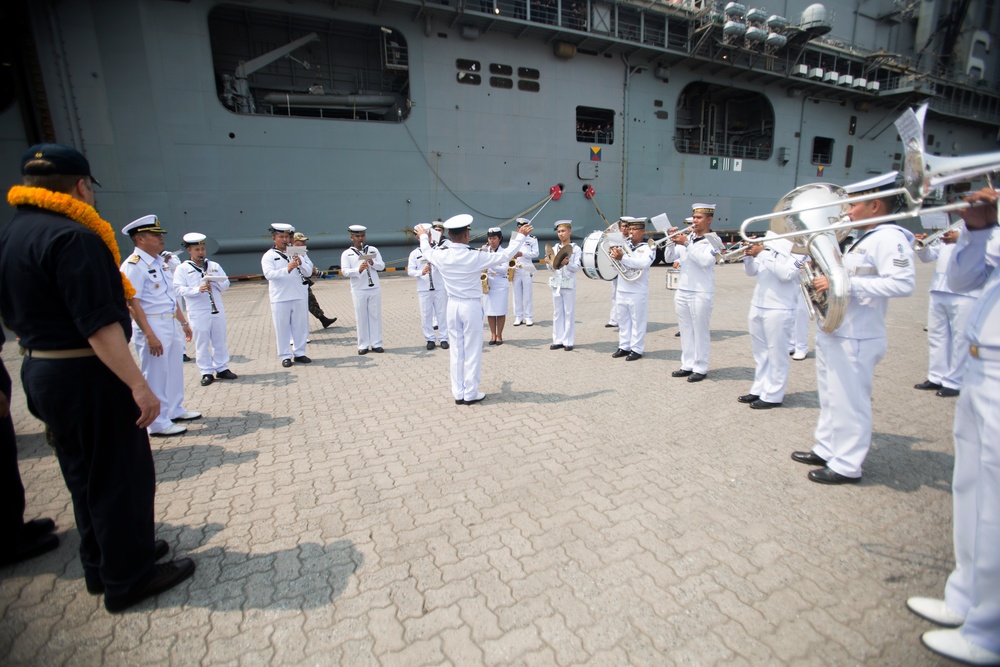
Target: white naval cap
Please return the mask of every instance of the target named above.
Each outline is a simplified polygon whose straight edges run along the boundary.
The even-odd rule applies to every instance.
[[[765,247],[769,248],[782,255],[790,255],[792,251],[793,245],[792,241],[788,239],[773,239],[773,237],[778,235],[774,231],[769,229],[765,234],[763,244]]]
[[[362,225],[349,225],[348,229],[350,233],[365,233],[368,228]]]
[[[165,234],[168,232],[161,227],[157,216],[153,215],[146,215],[126,225],[122,230],[122,234],[133,235],[143,232],[149,232],[161,234]]]
[[[443,223],[446,230],[459,230],[471,228],[471,225],[473,221],[473,216],[469,214],[460,214],[450,218]]]
[[[419,223],[413,227],[414,233],[418,233],[421,231],[430,231],[432,227],[432,223]]]
[[[487,236],[502,236],[502,229],[499,227],[490,227],[487,232]]]
[[[892,188],[895,184],[898,173],[896,170],[891,172],[873,177],[860,182],[848,185],[843,188],[844,192],[849,195],[856,195],[872,193]]]
[[[291,233],[295,231],[294,226],[286,223],[272,223],[268,229],[273,233]]]
[[[524,218],[518,218],[517,217],[516,222],[517,227],[520,227],[527,224],[530,224],[531,220]]]
[[[688,217],[683,221],[689,225],[693,223],[693,217]]]
[[[204,243],[207,237],[201,233],[192,232],[185,234],[182,238],[182,244],[185,246],[196,245]]]
[[[698,203],[692,204],[692,212],[696,213],[699,212],[708,213],[714,215],[716,208],[716,204]]]
[[[555,221],[554,226],[554,230],[558,230],[560,226],[566,226],[572,228],[572,220],[565,219],[563,220],[559,220]]]

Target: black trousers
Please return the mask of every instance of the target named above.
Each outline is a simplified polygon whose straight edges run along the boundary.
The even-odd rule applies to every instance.
[[[0,540],[5,548],[13,548],[18,544],[23,526],[23,518],[25,506],[24,490],[19,472],[17,448],[12,418],[9,414],[0,420]],[[10,398],[11,390],[10,378],[2,362],[0,362],[0,390]]]
[[[31,413],[50,425],[56,444],[56,452],[63,476],[72,497],[76,522],[81,538],[80,555],[87,581],[102,581],[109,597],[124,595],[151,576],[153,564],[155,472],[147,432],[134,424],[141,414],[129,390],[96,356],[76,359],[49,359],[25,358],[20,373]]]

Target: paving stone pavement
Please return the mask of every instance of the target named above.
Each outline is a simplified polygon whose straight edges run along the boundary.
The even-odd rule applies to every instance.
[[[398,272],[382,280],[386,354],[357,356],[349,285],[343,278],[320,281],[314,289],[327,314],[340,319],[327,331],[311,319],[310,365],[283,369],[277,362],[266,287],[259,281],[238,282],[224,297],[236,381],[199,386],[195,364],[185,364],[186,407],[205,412],[185,436],[152,441],[157,475],[157,534],[199,567],[191,581],[115,617],[84,589],[71,501],[39,422],[29,415],[19,386],[12,401],[29,517],[54,516],[62,545],[48,555],[0,570],[0,663],[7,665],[441,665],[938,665],[918,640],[930,626],[906,611],[908,595],[940,595],[951,564],[952,400],[911,389],[926,374],[926,305],[932,266],[918,266],[918,293],[889,307],[889,349],[874,378],[874,445],[860,486],[830,487],[811,483],[789,452],[809,448],[818,410],[813,356],[793,364],[788,395],[781,410],[753,411],[735,401],[750,388],[753,371],[746,320],[753,283],[737,264],[718,267],[709,378],[697,386],[669,376],[680,365],[676,321],[663,266],[652,269],[647,356],[636,362],[612,359],[617,334],[606,327],[610,285],[580,277],[575,351],[550,351],[551,305],[544,269],[534,277],[535,326],[507,327],[503,347],[485,347],[481,405],[456,407],[449,390],[447,350],[424,350],[413,281]],[[13,342],[2,353],[14,375],[20,362]]]

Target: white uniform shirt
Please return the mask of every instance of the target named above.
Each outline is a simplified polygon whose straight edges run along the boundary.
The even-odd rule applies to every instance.
[[[749,276],[756,276],[756,283],[751,302],[756,307],[766,309],[797,310],[800,293],[799,271],[794,258],[766,247],[756,257],[746,256],[743,261],[745,273]]]
[[[983,230],[973,230],[962,234],[956,245],[948,270],[949,286],[955,291],[967,291],[981,288],[981,295],[973,306],[965,333],[967,340],[975,345],[1000,349],[1000,271],[995,269],[1000,262],[1000,231],[995,227]]]
[[[499,265],[493,265],[487,271],[488,282],[490,290],[507,288],[507,274],[509,267],[509,258],[508,261]],[[496,254],[509,251],[513,242],[512,240],[507,249],[503,249],[500,245],[496,251],[491,250],[488,245],[482,248],[482,252],[489,254]],[[516,254],[516,250],[510,255]]]
[[[516,253],[526,237],[518,232],[507,248],[497,253],[480,252],[471,248],[466,244],[449,242],[443,247],[431,248],[427,236],[421,236],[421,250],[440,271],[445,283],[446,291],[449,297],[465,299],[478,299],[483,296],[480,278],[483,269],[505,263]]]
[[[655,259],[655,254],[647,243],[641,242],[637,246],[633,245],[631,239],[625,239],[629,247],[631,254],[625,253],[620,261],[625,268],[642,270],[642,274],[639,278],[631,282],[623,279],[619,281],[617,288],[618,294],[648,294],[649,269]]]
[[[269,296],[272,303],[285,301],[308,300],[308,287],[305,283],[305,278],[311,276],[313,271],[313,265],[307,256],[301,256],[302,263],[297,270],[288,271],[289,258],[285,253],[272,248],[263,255],[261,263],[263,273],[269,284]]]
[[[342,253],[341,262],[341,271],[344,276],[350,278],[352,291],[367,291],[380,289],[379,277],[377,272],[385,269],[385,264],[377,248],[365,244],[360,250],[352,246]],[[364,254],[374,254],[371,266],[363,272],[358,269]]]
[[[420,247],[413,249],[409,256],[407,270],[408,275],[417,279],[417,292],[429,292],[432,282],[435,290],[444,290],[444,284],[439,270],[431,264],[431,271],[427,274],[422,273],[425,266],[429,261],[424,255]]]
[[[174,271],[173,283],[177,295],[185,298],[186,307],[188,312],[203,313],[212,313],[212,301],[207,293],[200,291],[204,275],[224,278],[224,280],[213,280],[208,283],[210,287],[217,309],[222,311],[221,293],[230,287],[230,282],[225,272],[219,264],[206,259],[203,267],[199,267],[191,259],[183,263]]]
[[[166,270],[162,257],[151,255],[137,248],[122,264],[120,269],[126,276],[136,290],[136,295],[143,310],[148,315],[157,315],[175,312],[177,298],[173,286],[172,279]]]
[[[962,294],[967,296],[978,297],[982,288],[977,288],[967,292],[957,292],[951,289],[948,283],[947,271],[953,254],[956,248],[956,244],[946,244],[940,241],[936,241],[930,245],[916,252],[917,257],[924,263],[935,261],[935,270],[929,291],[950,294]]]
[[[915,288],[914,253],[912,247],[913,235],[899,226],[889,223],[884,223],[870,230],[851,246],[844,256],[844,264],[849,276],[849,301],[842,324],[831,334],[836,337],[862,339],[882,338],[886,336],[885,320],[889,298],[908,296],[912,294]]]
[[[520,250],[523,256],[516,258],[516,266],[517,270],[524,270],[533,275],[535,268],[532,260],[539,256],[538,240],[532,236],[527,236]]]
[[[574,289],[576,284],[576,274],[580,269],[582,265],[582,249],[576,244],[571,242],[573,250],[570,255],[569,261],[566,266],[558,268],[548,267],[553,271],[553,275],[549,279],[549,286],[554,289]],[[564,245],[561,243],[557,243],[553,250],[553,253],[558,253]]]
[[[678,286],[679,290],[714,294],[714,270],[717,252],[714,247],[705,236],[694,239],[684,246],[674,245],[672,253],[669,248],[665,252],[665,260],[669,262],[680,261],[680,272]]]

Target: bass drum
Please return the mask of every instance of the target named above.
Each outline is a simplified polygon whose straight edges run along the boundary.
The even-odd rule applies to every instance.
[[[619,274],[602,246],[606,242],[604,230],[598,230],[590,233],[585,239],[582,246],[582,267],[587,278],[609,281],[615,278]]]

